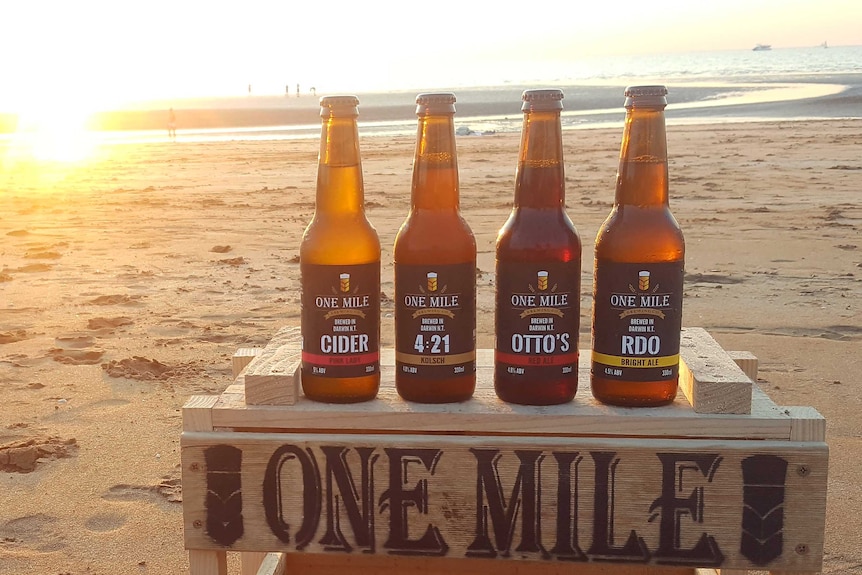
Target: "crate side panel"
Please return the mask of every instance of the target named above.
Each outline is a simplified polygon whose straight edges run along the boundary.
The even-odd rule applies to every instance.
[[[822,557],[828,451],[824,442],[523,438],[481,438],[442,436],[383,436],[229,433],[185,433],[182,448],[186,548],[195,549],[436,556],[454,558],[625,563],[669,566],[818,571]],[[805,554],[794,551],[804,544]]]

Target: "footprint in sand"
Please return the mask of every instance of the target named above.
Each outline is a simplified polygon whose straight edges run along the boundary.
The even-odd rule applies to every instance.
[[[95,331],[102,331],[112,333],[114,329],[125,326],[134,324],[134,321],[130,317],[119,316],[121,317],[105,318],[92,318],[88,320],[87,329]]]
[[[62,257],[60,253],[52,251],[28,251],[24,256],[25,259],[58,259]]]
[[[48,351],[48,355],[58,362],[70,365],[92,365],[98,363],[104,354],[103,350],[89,347],[95,343],[95,339],[91,335],[71,334],[55,338],[55,342],[58,347],[52,348]]]
[[[13,331],[5,332],[0,332],[0,344],[6,344],[24,340],[30,337],[25,330],[17,330]]]
[[[226,253],[230,251],[231,251],[232,247],[229,245],[215,245],[217,246],[213,246],[210,250],[211,252],[220,253]]]
[[[4,272],[0,272],[0,283],[12,281],[13,277],[10,275]]]
[[[99,513],[90,517],[84,524],[87,529],[94,532],[107,532],[114,531],[123,527],[127,522],[127,518],[124,514],[114,513]]]
[[[87,302],[94,305],[131,305],[139,303],[142,298],[140,295],[121,295],[118,294],[114,295],[107,295],[99,296]]]
[[[29,231],[21,229],[19,230],[14,230],[9,232],[5,235],[10,236],[17,237],[21,237],[29,235]]]
[[[105,370],[110,377],[143,380],[157,380],[166,379],[172,371],[171,367],[154,359],[149,359],[139,356],[132,356],[134,357],[121,360],[112,360],[111,362],[102,364],[102,369]]]
[[[156,360],[138,356],[117,361],[113,360],[108,363],[104,363],[100,366],[110,377],[131,379],[147,381],[158,380],[165,380],[175,377],[188,376],[199,377],[205,370],[201,367],[188,363],[177,365],[167,365]]]
[[[745,279],[736,278],[726,275],[710,273],[686,273],[684,278],[686,283],[702,283],[725,284],[735,284],[742,283]]]
[[[67,349],[80,349],[89,347],[95,343],[95,339],[91,336],[87,335],[71,334],[69,335],[59,336],[55,338],[55,343],[60,347]]]
[[[107,399],[88,404],[86,407],[93,410],[97,410],[105,408],[125,406],[132,402],[122,399]]]
[[[157,503],[161,500],[173,503],[182,503],[182,492],[181,479],[169,475],[165,475],[159,484],[152,486],[121,484],[111,487],[108,492],[102,496],[103,499],[111,501],[147,501],[153,503]]]
[[[832,325],[828,326],[807,328],[803,327],[778,327],[765,330],[763,333],[767,335],[782,335],[796,337],[810,337],[838,341],[853,341],[862,339],[862,327],[849,325]]]
[[[69,365],[93,365],[99,363],[105,353],[101,350],[70,350],[59,348],[51,348],[47,354],[57,362]]]
[[[63,534],[57,517],[41,513],[12,519],[0,525],[0,541],[9,544],[26,548],[45,553],[60,551],[66,547]]]
[[[224,259],[218,260],[218,264],[219,263],[232,266],[237,266],[245,264],[246,262],[244,258],[240,256],[240,257]]]
[[[35,471],[40,461],[53,460],[70,457],[77,451],[77,443],[74,438],[64,439],[57,437],[32,437],[0,444],[0,471],[13,473],[29,473]]]
[[[49,271],[54,267],[52,265],[41,263],[24,266],[11,271],[14,271],[24,273],[31,273]]]

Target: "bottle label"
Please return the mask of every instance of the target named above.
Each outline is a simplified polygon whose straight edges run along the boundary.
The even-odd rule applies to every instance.
[[[532,380],[540,378],[557,378],[561,375],[577,374],[580,309],[580,261],[567,262],[519,263],[497,262],[496,340],[495,359],[497,372]]]
[[[628,381],[659,381],[678,378],[680,336],[681,330],[684,261],[661,263],[635,264],[597,261],[595,270],[592,370],[593,375],[613,380]]]
[[[475,295],[475,263],[442,265],[395,265],[396,305],[396,369],[399,376],[440,379],[472,373],[476,370],[475,332],[476,318]]]
[[[301,264],[302,289],[301,316],[303,346],[302,353],[302,372],[321,377],[341,378],[360,377],[379,372],[380,278],[380,263],[376,262],[368,264],[335,266],[331,265]]]

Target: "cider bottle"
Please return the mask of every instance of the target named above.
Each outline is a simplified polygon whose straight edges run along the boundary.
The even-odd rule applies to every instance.
[[[400,396],[408,400],[426,403],[458,402],[471,398],[476,384],[476,245],[473,233],[461,215],[459,203],[459,181],[454,129],[455,95],[450,93],[431,93],[417,95],[418,132],[414,158],[410,212],[397,233],[394,249],[395,294],[396,388]]]
[[[516,176],[513,208],[496,241],[496,330],[494,384],[497,395],[505,401],[522,404],[543,405],[564,403],[573,399],[577,389],[580,308],[581,240],[565,209],[565,183],[560,115],[562,108],[563,93],[557,89],[526,90],[522,95],[524,118]]]
[[[593,395],[604,403],[627,406],[655,406],[672,402],[677,393],[684,271],[684,240],[680,227],[669,209],[667,147],[664,111],[667,91],[664,86],[636,86],[625,89],[626,113],[614,202],[611,212],[598,231],[595,247],[594,302],[592,321],[593,344],[591,370],[591,387]]]
[[[358,99],[353,96],[328,96],[320,99],[322,126],[318,167],[315,212],[303,235],[300,247],[302,356],[301,361],[301,381],[304,394],[311,399],[324,402],[345,403],[369,400],[376,396],[380,379],[379,356],[380,324],[380,244],[376,231],[367,219],[364,208],[364,189],[358,141]]]

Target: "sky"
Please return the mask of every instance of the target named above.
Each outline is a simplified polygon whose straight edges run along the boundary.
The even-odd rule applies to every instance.
[[[283,94],[286,85],[293,94],[298,83],[304,91],[313,86],[320,92],[450,87],[518,79],[533,72],[568,66],[579,59],[597,56],[752,48],[755,43],[770,43],[775,48],[817,45],[826,40],[831,45],[862,45],[862,3],[858,0],[653,0],[649,2],[567,1],[495,2],[464,0],[393,0],[368,1],[320,0],[0,0],[0,55],[3,71],[0,80],[0,112],[38,113],[61,102],[82,111],[115,108],[132,101],[245,94],[250,83],[255,94]]]

